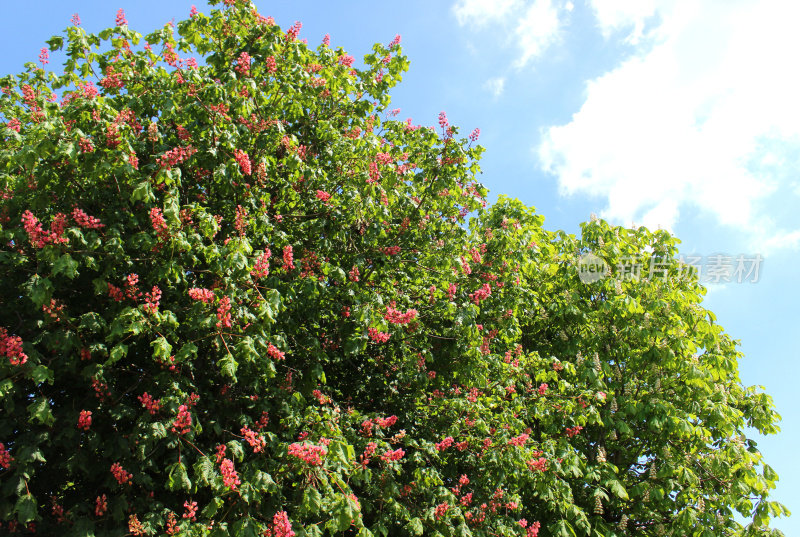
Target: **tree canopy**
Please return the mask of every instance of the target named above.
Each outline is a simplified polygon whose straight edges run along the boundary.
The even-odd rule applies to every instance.
[[[596,219],[582,225],[580,237],[543,228],[543,217],[517,200],[502,197],[488,208],[479,174],[478,131],[463,137],[442,112],[437,129],[397,120],[388,95],[408,66],[398,38],[367,53],[361,66],[326,39],[316,48],[299,39],[300,23],[284,31],[247,2],[228,0],[219,8],[142,36],[129,28],[121,10],[115,27],[90,35],[76,21],[18,75],[0,78],[0,235],[0,519],[3,531],[70,535],[467,536],[779,535],[768,522],[788,510],[767,498],[777,479],[747,432],[776,433],[778,419],[769,396],[739,381],[737,344],[701,305],[704,289],[677,259],[677,240],[665,231],[620,228]],[[608,272],[592,284],[580,281],[579,257],[588,251],[604,260]],[[659,269],[657,277],[622,274],[617,264],[634,257]],[[66,52],[64,73],[48,72],[49,50]]]

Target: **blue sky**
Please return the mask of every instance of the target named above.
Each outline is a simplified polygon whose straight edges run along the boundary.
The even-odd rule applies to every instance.
[[[795,458],[800,414],[795,399],[800,370],[797,342],[800,263],[800,87],[796,54],[800,47],[800,35],[794,27],[800,18],[800,2],[771,0],[472,0],[377,2],[294,1],[255,2],[261,11],[286,28],[298,19],[304,24],[300,35],[316,45],[329,32],[332,46],[342,46],[357,58],[369,52],[373,42],[387,43],[398,33],[412,67],[393,93],[393,106],[417,123],[434,125],[441,110],[464,136],[479,126],[484,153],[482,182],[491,190],[490,200],[503,192],[534,206],[547,218],[546,227],[574,232],[593,212],[623,226],[634,223],[669,229],[683,240],[683,253],[763,256],[758,283],[712,284],[705,304],[734,338],[742,342],[741,378],[746,385],[764,385],[783,417],[781,435],[762,439],[758,445],[782,479],[774,496],[799,515],[774,524],[789,535],[800,535],[800,467]],[[130,27],[143,33],[188,16],[192,2],[139,0],[116,4],[84,0],[41,0],[4,5],[0,25],[0,74],[20,72],[24,62],[36,60],[45,40],[68,25],[73,12],[79,14],[86,29],[95,32],[114,24],[116,9],[125,8]],[[198,10],[209,10],[203,2],[195,0]]]

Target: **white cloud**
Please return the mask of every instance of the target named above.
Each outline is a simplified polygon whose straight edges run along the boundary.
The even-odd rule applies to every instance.
[[[518,0],[459,0],[452,8],[460,25],[467,25],[482,26],[486,24],[500,20],[506,17],[518,3]]]
[[[800,15],[800,3],[772,1],[748,2],[684,1],[677,10],[673,2],[594,1],[600,27],[609,36],[622,29],[629,31],[622,39],[639,43],[632,58],[587,84],[585,102],[568,124],[545,129],[538,152],[542,168],[558,177],[562,193],[586,193],[607,198],[605,217],[624,223],[644,220],[647,227],[673,227],[682,211],[703,210],[712,214],[723,224],[763,232],[767,215],[760,214],[757,201],[776,191],[783,179],[774,173],[775,160],[769,153],[797,145],[800,134],[800,107],[795,103],[800,92],[800,75],[795,68],[794,52],[800,48],[800,35],[794,27]],[[789,245],[797,236],[790,234],[777,242]],[[649,20],[656,20],[655,27],[642,33]]]
[[[515,31],[519,45],[523,52],[514,64],[518,67],[522,67],[530,61],[538,57],[557,40],[561,24],[559,17],[559,8],[553,5],[552,0],[536,0],[527,7],[518,24]]]
[[[505,85],[505,78],[501,77],[494,77],[496,78],[491,78],[484,83],[483,87],[492,93],[492,95],[496,98],[500,96],[503,93]]]
[[[656,8],[656,0],[591,0],[591,5],[603,35],[608,38],[612,33],[628,29],[628,35],[626,40],[632,43],[637,43],[642,37],[645,24],[648,18],[655,14]]]
[[[521,50],[514,63],[515,67],[520,68],[539,57],[551,46],[558,41],[563,24],[563,18],[575,8],[571,0],[457,0],[452,8],[459,25],[488,31],[489,33],[472,38],[497,40],[498,35],[505,35],[505,39],[500,44],[506,47],[515,47]],[[503,28],[502,32],[497,31],[498,26]]]
[[[768,237],[761,241],[760,251],[765,255],[777,250],[790,249],[800,249],[800,230],[796,230],[791,232],[785,232],[773,233]]]

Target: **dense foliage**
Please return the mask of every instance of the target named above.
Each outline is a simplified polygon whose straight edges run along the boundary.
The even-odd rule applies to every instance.
[[[764,535],[770,519],[786,508],[766,499],[777,478],[744,431],[777,432],[771,399],[738,380],[736,345],[700,305],[704,290],[676,259],[676,240],[667,233],[609,227],[603,220],[585,223],[581,237],[544,230],[541,215],[507,197],[485,209],[485,190],[477,181],[478,131],[463,139],[442,113],[438,128],[421,128],[392,118],[388,93],[408,66],[397,39],[375,47],[357,70],[352,57],[324,42],[315,49],[298,39],[299,23],[284,31],[245,2],[230,1],[209,15],[199,14],[143,37],[129,29],[121,11],[115,27],[92,36],[76,24],[48,42],[50,51],[66,50],[64,74],[47,72],[48,50],[22,74],[0,78],[0,223],[0,405],[0,516],[2,531],[70,535],[521,535]],[[608,262],[609,276],[589,285],[578,279],[577,255],[591,250]],[[660,266],[659,278],[622,278],[615,266],[631,255]],[[745,531],[733,512],[751,519]]]

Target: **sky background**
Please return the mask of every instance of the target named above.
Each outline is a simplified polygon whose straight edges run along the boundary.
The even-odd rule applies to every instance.
[[[536,207],[546,218],[546,227],[575,233],[592,212],[617,224],[667,228],[681,239],[683,254],[763,257],[757,282],[711,284],[704,306],[715,312],[721,325],[742,345],[741,378],[745,385],[762,385],[774,399],[782,418],[780,435],[759,439],[759,448],[781,479],[773,496],[798,515],[774,523],[788,535],[800,535],[800,466],[796,454],[800,413],[797,397],[800,366],[797,339],[800,296],[800,70],[798,66],[800,2],[785,0],[461,0],[382,2],[256,1],[259,11],[284,27],[302,21],[301,36],[315,46],[329,33],[332,47],[342,47],[358,59],[376,42],[388,43],[398,33],[412,67],[393,91],[392,107],[421,125],[435,125],[442,110],[464,137],[478,126],[485,149],[480,180],[490,189],[490,201],[504,193]],[[33,0],[21,3],[2,0],[0,75],[21,72],[24,62],[35,61],[46,39],[65,28],[75,12],[90,33],[114,25],[116,10],[124,7],[130,27],[144,35],[171,21],[187,18],[193,2],[180,0],[110,2],[82,0]],[[57,68],[60,58],[54,54],[49,68]],[[195,0],[198,10],[210,10],[204,2]]]

